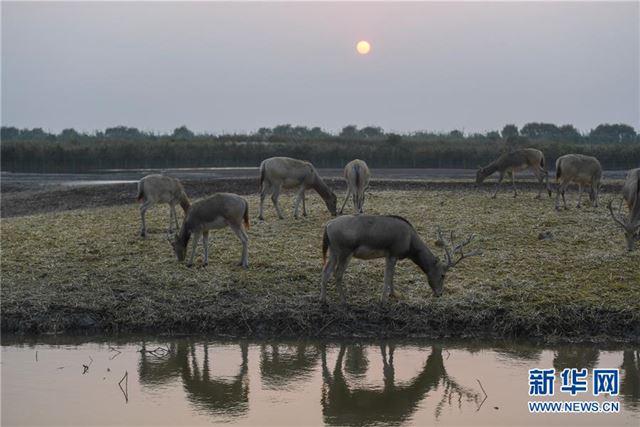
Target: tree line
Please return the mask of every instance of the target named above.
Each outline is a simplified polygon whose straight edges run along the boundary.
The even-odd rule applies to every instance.
[[[73,129],[65,129],[56,135],[40,128],[20,129],[13,127],[1,127],[0,141],[2,170],[16,172],[85,172],[103,169],[238,166],[256,166],[265,158],[273,156],[287,156],[310,160],[319,167],[341,167],[352,158],[360,158],[368,162],[371,167],[475,168],[478,164],[486,164],[505,151],[523,147],[541,148],[550,164],[558,157],[567,153],[579,153],[597,156],[605,169],[626,169],[640,166],[640,137],[632,126],[621,124],[602,124],[584,134],[579,132],[571,125],[558,126],[547,123],[529,123],[520,128],[512,124],[505,125],[502,130],[467,134],[458,130],[437,133],[424,131],[398,134],[373,126],[359,128],[354,125],[345,126],[339,133],[329,133],[319,127],[296,126],[285,124],[245,134],[197,134],[182,125],[166,135],[142,131],[133,127],[119,126],[91,133],[79,132]]]

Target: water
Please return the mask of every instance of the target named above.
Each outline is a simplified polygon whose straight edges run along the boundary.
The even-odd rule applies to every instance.
[[[191,338],[148,340],[90,341],[66,337],[28,343],[15,338],[4,336],[2,346],[2,425],[209,425],[213,423],[227,423],[247,425],[426,425],[435,423],[445,425],[640,425],[640,348],[567,345],[546,348],[523,344],[492,344],[420,341],[416,342],[225,342]],[[620,402],[620,414],[528,414],[528,369],[536,367],[561,369],[565,367],[590,368],[621,368],[621,396],[602,398],[586,394],[571,398],[569,394],[556,393],[556,400],[608,400]]]

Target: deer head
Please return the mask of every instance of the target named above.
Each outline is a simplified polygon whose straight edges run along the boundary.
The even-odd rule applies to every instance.
[[[624,231],[628,251],[635,251],[635,242],[640,240],[640,218],[634,222],[632,218],[626,219],[622,213],[622,199],[620,202],[618,209],[618,213],[615,213],[612,207],[613,199],[608,204],[608,208],[613,219]]]
[[[464,254],[464,247],[470,244],[475,239],[475,234],[472,234],[460,243],[455,244],[455,238],[453,230],[450,234],[449,242],[445,240],[442,230],[438,226],[437,233],[437,244],[445,249],[445,257],[444,262],[439,260],[429,270],[427,274],[429,283],[433,291],[436,296],[441,296],[443,291],[444,281],[445,276],[448,270],[452,268],[465,258],[481,255],[481,251],[472,251]]]

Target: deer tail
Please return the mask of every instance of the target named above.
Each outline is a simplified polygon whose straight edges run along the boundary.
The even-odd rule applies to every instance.
[[[244,226],[245,224],[246,229],[248,229],[250,228],[249,215],[249,206],[248,202],[245,201],[245,208],[243,216]]]
[[[322,248],[323,264],[327,263],[326,262],[326,257],[329,246],[330,240],[329,242],[329,237],[327,232],[327,228],[325,226],[323,237]]]
[[[139,203],[144,197],[144,180],[140,180],[138,184],[138,190],[136,198],[136,199]]]

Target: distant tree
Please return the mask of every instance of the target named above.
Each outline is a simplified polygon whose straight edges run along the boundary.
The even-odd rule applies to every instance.
[[[309,132],[309,136],[312,138],[317,139],[325,138],[329,136],[326,132],[324,132],[321,128],[316,126],[312,128]]]
[[[273,135],[278,136],[290,136],[292,133],[292,126],[289,124],[281,124],[283,125],[278,125],[273,128]]]
[[[500,133],[497,131],[489,131],[488,133],[487,131],[486,137],[487,139],[494,140],[494,141],[500,139]]]
[[[259,137],[263,140],[265,140],[270,137],[273,133],[273,132],[270,128],[264,127],[260,127],[262,128],[259,128],[256,134]]]
[[[519,131],[517,126],[513,124],[508,124],[503,127],[501,134],[502,138],[506,139],[510,137],[515,137],[519,136]]]
[[[384,136],[384,132],[383,128],[379,127],[371,126],[366,126],[359,131],[359,134],[365,138],[373,138],[380,137]]]
[[[556,125],[548,123],[542,123],[532,122],[524,125],[520,132],[522,135],[531,139],[553,139],[558,138],[560,134],[560,130]]]
[[[582,136],[576,128],[572,125],[567,124],[560,126],[559,131],[559,139],[566,142],[579,142],[582,138]]]
[[[625,124],[601,124],[591,131],[588,138],[593,142],[613,143],[622,142],[631,142],[635,141],[637,134],[634,128]]]
[[[105,139],[112,139],[127,140],[142,139],[145,135],[136,128],[123,126],[118,126],[105,129],[104,134]]]
[[[356,125],[346,125],[341,131],[339,135],[341,138],[345,138],[352,139],[358,136],[358,130]]]
[[[176,139],[186,140],[191,139],[194,137],[194,133],[190,130],[184,125],[180,127],[179,127],[173,130],[172,137]]]
[[[0,132],[0,140],[6,141],[9,140],[14,140],[19,138],[20,132],[18,128],[14,127],[8,127],[2,126]]]
[[[40,140],[51,140],[55,139],[55,136],[51,134],[46,132],[41,128],[35,128],[31,129],[22,129],[20,132],[19,139],[24,140],[31,140],[35,141]]]
[[[449,134],[450,137],[457,139],[462,139],[464,138],[464,134],[462,131],[458,130],[452,130]]]
[[[62,130],[58,137],[58,139],[62,140],[63,141],[77,141],[79,138],[80,134],[72,128],[69,128]]]
[[[387,143],[391,144],[392,145],[396,145],[402,142],[402,136],[398,134],[392,133],[391,133],[387,135],[387,140],[386,138]]]

